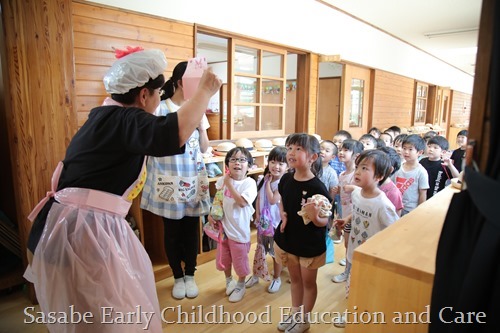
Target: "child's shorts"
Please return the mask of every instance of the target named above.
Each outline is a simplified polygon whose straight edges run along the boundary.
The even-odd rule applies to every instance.
[[[246,243],[242,243],[236,242],[226,237],[222,241],[217,247],[217,251],[221,251],[219,256],[217,254],[217,260],[219,257],[221,262],[216,260],[216,268],[221,271],[223,271],[228,268],[233,267],[237,276],[240,277],[245,277],[251,273],[248,256],[250,249],[250,242]]]
[[[352,226],[351,222],[347,223],[346,223],[344,227],[344,232],[346,233],[350,233],[351,231]]]
[[[315,257],[301,257],[288,253],[283,250],[275,243],[274,246],[275,256],[276,262],[286,267],[289,264],[296,264],[302,267],[310,269],[317,269],[325,265],[326,261],[326,252],[324,252],[320,255]]]

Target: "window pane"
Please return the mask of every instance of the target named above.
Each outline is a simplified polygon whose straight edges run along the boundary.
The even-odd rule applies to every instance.
[[[267,51],[263,51],[263,60],[262,75],[266,76],[281,77],[283,76],[282,70],[283,56],[284,55],[282,55]]]
[[[237,45],[235,49],[235,71],[240,72],[252,74],[257,74],[258,64],[258,51],[255,49],[238,45]]]
[[[234,130],[239,132],[246,131],[257,131],[256,120],[256,107],[252,106],[235,106],[234,123]]]
[[[283,118],[283,108],[278,106],[262,106],[262,115],[261,130],[279,130],[283,128],[282,120]]]
[[[418,110],[416,111],[415,122],[419,122],[421,123],[425,122],[425,113],[427,113],[423,110]]]
[[[235,103],[257,103],[256,96],[256,90],[257,78],[250,78],[238,76],[235,76]]]
[[[364,90],[364,80],[358,79],[352,79],[351,86],[351,106],[349,122],[350,127],[362,127],[362,121],[361,123],[362,117],[363,106]]]
[[[284,90],[283,87],[283,81],[280,81],[263,79],[262,88],[262,95],[261,97],[262,103],[281,104],[283,102],[282,98],[282,94]]]

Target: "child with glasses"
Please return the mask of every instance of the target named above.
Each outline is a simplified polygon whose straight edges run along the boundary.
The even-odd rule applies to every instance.
[[[253,163],[253,157],[247,149],[242,147],[237,147],[232,149],[226,154],[225,161],[228,173],[218,179],[215,185],[218,190],[223,189],[223,198],[222,202],[223,216],[221,220],[216,222],[210,214],[208,220],[215,229],[223,228],[224,237],[217,248],[216,266],[218,270],[224,271],[226,279],[226,293],[229,297],[230,302],[240,302],[245,294],[245,279],[251,272],[248,257],[250,246],[250,222],[255,211],[252,205],[257,196],[257,188],[255,180],[246,176]],[[232,277],[232,267],[238,277],[238,282],[234,281]]]

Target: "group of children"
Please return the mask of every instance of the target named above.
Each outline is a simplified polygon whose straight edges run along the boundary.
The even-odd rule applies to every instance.
[[[237,147],[229,151],[225,158],[227,173],[216,182],[216,189],[223,191],[223,217],[218,219],[209,216],[209,224],[224,234],[217,249],[216,267],[226,275],[226,292],[230,302],[238,302],[243,299],[246,289],[258,283],[260,278],[267,278],[262,273],[262,262],[256,259],[259,250],[272,256],[274,266],[268,290],[272,294],[280,290],[282,266],[288,268],[291,286],[291,313],[280,321],[277,329],[290,333],[301,333],[310,328],[309,317],[317,297],[316,277],[318,268],[325,264],[326,252],[325,234],[330,227],[330,234],[337,243],[343,238],[347,257],[339,262],[347,267],[344,272],[333,277],[332,281],[338,283],[347,281],[346,296],[349,292],[349,281],[353,251],[373,235],[396,221],[443,188],[448,178],[458,176],[459,170],[456,161],[446,155],[448,144],[445,138],[437,135],[426,140],[418,135],[402,135],[393,128],[383,133],[374,130],[355,141],[347,131],[338,131],[332,141],[324,140],[320,143],[316,137],[302,132],[288,135],[284,147],[275,147],[270,151],[266,168],[258,183],[246,175],[253,162],[252,154],[245,148]],[[250,247],[250,222],[255,212],[258,241],[254,266],[251,270],[248,258]],[[323,204],[310,199],[315,195],[322,195],[334,204],[335,217],[331,218],[320,213]],[[461,139],[468,134],[460,131],[458,142],[463,142],[459,149],[464,151],[466,140]],[[345,326],[346,318],[339,318],[335,325],[341,327]],[[299,215],[300,210],[310,218],[308,223]],[[232,267],[237,275],[237,282],[232,277]]]

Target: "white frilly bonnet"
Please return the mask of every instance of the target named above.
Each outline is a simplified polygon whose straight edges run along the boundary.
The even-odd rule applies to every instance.
[[[164,73],[167,67],[167,60],[163,52],[157,49],[151,49],[130,53],[118,59],[111,67],[104,76],[103,80],[106,91],[110,94],[124,94],[137,87],[141,87],[151,79],[156,79],[159,75]]]

